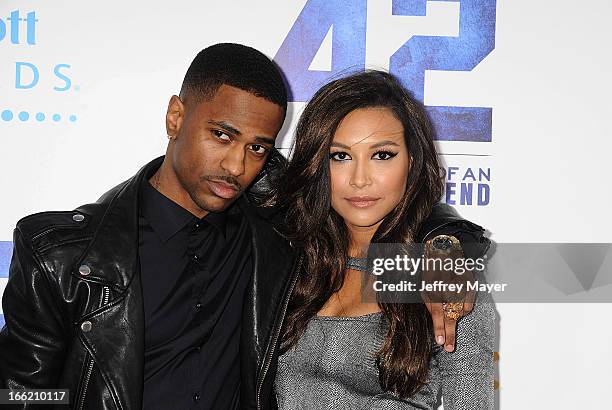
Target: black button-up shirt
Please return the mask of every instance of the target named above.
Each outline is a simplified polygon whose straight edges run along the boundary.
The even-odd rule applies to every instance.
[[[247,222],[236,204],[223,212],[209,214],[199,219],[159,192],[145,178],[140,193],[139,238],[139,259],[143,294],[145,322],[144,382],[143,409],[232,409],[238,403],[240,375],[239,348],[241,316],[245,291],[252,273],[251,244]]]

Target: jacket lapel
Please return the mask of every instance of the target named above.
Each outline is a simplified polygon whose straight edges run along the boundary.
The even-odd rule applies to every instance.
[[[81,212],[101,216],[92,240],[81,258],[80,265],[87,265],[92,272],[83,280],[97,281],[112,288],[116,297],[112,298],[101,309],[97,309],[92,315],[84,318],[92,322],[91,331],[81,334],[81,339],[85,344],[116,400],[125,408],[141,408],[144,356],[144,317],[142,293],[138,263],[138,193],[141,182],[152,169],[161,165],[164,157],[160,157],[145,165],[135,176],[106,193],[97,203],[79,208]]]
[[[287,296],[291,271],[294,258],[293,252],[288,242],[273,229],[273,225],[260,215],[257,209],[244,196],[240,200],[239,204],[249,222],[252,238],[252,247],[254,268],[250,284],[245,296],[241,337],[241,399],[243,407],[248,408],[250,404],[255,405],[255,394],[257,390],[257,385],[264,359],[272,345],[271,341],[273,334],[280,322],[282,302]]]

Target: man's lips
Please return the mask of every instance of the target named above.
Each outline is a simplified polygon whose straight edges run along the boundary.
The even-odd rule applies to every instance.
[[[236,186],[222,181],[209,179],[207,182],[212,192],[216,195],[222,198],[227,199],[231,199],[238,195],[239,190]]]
[[[359,208],[366,208],[375,205],[380,198],[381,197],[362,196],[358,196],[360,197],[352,197],[344,198],[353,206]]]

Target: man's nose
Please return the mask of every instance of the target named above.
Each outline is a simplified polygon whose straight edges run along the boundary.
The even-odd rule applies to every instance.
[[[232,144],[226,153],[224,157],[221,162],[221,167],[228,173],[233,176],[237,177],[243,175],[245,170],[245,151],[243,147],[239,144]]]

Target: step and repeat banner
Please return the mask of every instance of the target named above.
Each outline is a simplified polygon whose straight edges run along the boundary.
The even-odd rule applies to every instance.
[[[284,72],[291,88],[289,114],[276,146],[288,154],[295,124],[306,102],[322,84],[347,72],[369,68],[385,69],[396,75],[425,105],[436,127],[439,156],[446,170],[445,202],[456,207],[462,215],[487,228],[490,237],[498,243],[612,243],[611,195],[608,167],[612,146],[612,102],[612,59],[610,51],[612,4],[607,0],[579,3],[567,0],[343,0],[175,1],[157,5],[143,1],[94,3],[70,0],[52,1],[1,1],[0,6],[0,172],[3,196],[0,217],[0,293],[7,283],[15,222],[27,214],[48,210],[68,210],[91,201],[166,150],[165,112],[170,95],[178,94],[186,68],[199,50],[217,42],[235,42],[253,46],[274,59]],[[498,303],[497,394],[499,409],[603,409],[612,358],[612,332],[607,325],[612,309],[608,303]]]

